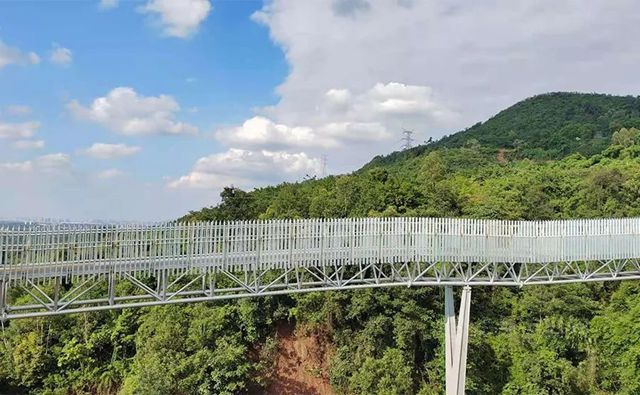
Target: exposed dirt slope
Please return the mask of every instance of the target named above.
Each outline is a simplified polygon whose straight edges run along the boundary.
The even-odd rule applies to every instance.
[[[328,377],[328,366],[331,355],[330,344],[325,334],[319,333],[312,333],[308,334],[303,331],[294,331],[293,325],[281,325],[277,332],[279,349],[271,385],[267,389],[266,394],[273,395],[333,395],[334,393],[330,385]]]
[[[497,153],[497,162],[500,164],[507,164],[507,161],[505,155],[506,150],[504,149],[499,149]]]

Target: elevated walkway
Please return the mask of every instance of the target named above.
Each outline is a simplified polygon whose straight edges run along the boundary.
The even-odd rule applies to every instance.
[[[2,320],[124,308],[318,291],[404,286],[445,286],[447,394],[463,394],[471,292],[471,286],[517,286],[631,279],[640,279],[640,218],[551,221],[508,221],[436,218],[364,218],[360,219],[325,219],[213,222],[143,226],[88,225],[44,226],[0,229],[0,312]],[[452,286],[462,286],[461,310],[457,321],[454,314]],[[15,295],[28,295],[33,303],[15,303]]]

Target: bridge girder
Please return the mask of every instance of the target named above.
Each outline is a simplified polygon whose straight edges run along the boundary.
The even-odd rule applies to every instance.
[[[183,270],[161,269],[150,272],[129,273],[113,271],[91,275],[71,277],[63,276],[46,279],[28,279],[12,284],[5,282],[0,286],[0,307],[2,320],[86,312],[193,302],[207,302],[247,297],[270,296],[320,291],[348,290],[389,287],[448,286],[512,286],[541,285],[631,279],[640,279],[640,261],[635,259],[585,262],[560,262],[539,264],[527,263],[504,263],[406,262],[351,265],[347,263],[323,266],[302,266],[289,268],[260,270],[256,268],[234,272],[217,268]]]

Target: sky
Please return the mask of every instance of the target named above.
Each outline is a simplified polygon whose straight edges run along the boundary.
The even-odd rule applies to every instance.
[[[403,129],[412,130],[417,143],[463,129],[525,98],[550,91],[575,91],[640,96],[640,2],[633,0],[483,0],[472,2],[457,0],[159,0],[33,1],[1,0],[0,5],[0,218],[54,218],[150,221],[171,219],[218,202],[221,188],[231,185],[246,189],[323,175],[326,157],[326,173],[337,174],[353,171],[375,156],[401,149]]]

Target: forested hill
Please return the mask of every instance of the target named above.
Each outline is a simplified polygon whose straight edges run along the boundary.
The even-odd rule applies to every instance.
[[[457,148],[465,145],[478,143],[484,146],[499,149],[517,150],[520,158],[557,159],[576,152],[586,155],[591,155],[599,152],[609,144],[612,133],[623,127],[640,127],[640,97],[576,93],[557,92],[535,96],[522,101],[500,112],[485,122],[476,124],[467,129],[445,137],[429,145],[422,145],[406,151],[395,152],[389,155],[375,157],[364,169],[382,165],[390,165],[408,158],[418,156],[432,150],[443,148]]]
[[[79,314],[49,318],[11,321],[3,330],[0,345],[0,393],[132,395],[137,394],[236,394],[327,393],[308,386],[309,377],[340,394],[436,395],[444,393],[444,321],[441,289],[434,287],[395,288],[317,293]],[[186,215],[184,221],[318,217],[425,216],[509,219],[544,219],[640,216],[640,130],[616,127],[637,122],[637,99],[590,95],[549,94],[522,102],[481,125],[444,140],[427,151],[349,174],[246,191],[230,187],[223,190],[221,203]],[[591,394],[595,395],[640,394],[640,282],[630,281],[523,287],[474,287],[472,301],[466,393],[472,395]],[[524,146],[509,146],[492,125],[522,125],[517,136],[528,144],[526,149],[570,153],[559,160],[523,158]],[[594,132],[553,143],[541,137],[541,129],[550,131],[544,136],[560,136],[569,128],[564,120],[546,125],[544,118],[573,113],[573,120],[586,119]],[[601,151],[589,156],[577,153],[584,138],[600,142]],[[11,297],[19,303],[34,303],[30,294],[15,288]],[[101,289],[87,289],[88,295],[101,295],[106,285],[100,282]],[[528,122],[540,118],[537,129],[525,127]],[[283,392],[275,383],[283,383],[290,392]],[[146,286],[153,287],[157,280],[150,277]],[[55,285],[42,284],[50,293]],[[566,99],[572,106],[559,106]]]
[[[374,159],[361,169],[352,174],[262,188],[249,192],[227,187],[222,193],[222,204],[188,214],[184,220],[205,220],[406,215],[429,216],[464,216],[503,219],[532,219],[581,217],[602,215],[592,208],[554,207],[556,203],[585,185],[575,183],[563,190],[561,181],[576,177],[586,177],[593,172],[574,167],[576,158],[551,162],[575,154],[595,165],[605,156],[617,155],[614,147],[628,145],[640,124],[640,97],[571,93],[549,93],[524,100],[501,112],[482,124],[478,124],[433,143]],[[489,201],[502,206],[504,197],[516,195],[521,199],[543,199],[539,206],[530,206],[530,201],[522,206],[480,208]],[[557,167],[566,173],[561,180],[554,180]],[[612,142],[612,136],[620,130],[618,141]]]
[[[637,125],[638,99],[598,95],[552,94],[525,100],[482,124],[445,139],[427,150],[369,166],[351,174],[259,189],[248,193],[231,187],[223,191],[221,204],[189,214],[185,219],[196,220],[387,216],[428,216],[506,219],[547,219],[640,216],[640,130],[620,127]],[[474,287],[466,394],[591,394],[596,395],[640,394],[640,337],[628,335],[640,332],[640,284],[635,281],[510,289]],[[311,294],[293,297],[293,306],[288,310],[297,327],[329,333],[329,348],[335,350],[325,374],[338,394],[443,394],[442,296],[435,288],[421,288]],[[578,153],[595,149],[600,150],[592,155]]]

